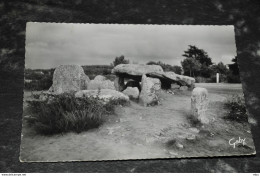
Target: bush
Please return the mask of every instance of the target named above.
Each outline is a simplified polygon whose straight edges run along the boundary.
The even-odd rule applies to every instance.
[[[195,79],[197,83],[216,83],[216,74],[213,74],[208,78],[200,76],[196,77]],[[219,82],[224,83],[228,82],[227,81],[227,76],[223,74],[220,74],[219,77]]]
[[[224,118],[229,120],[241,122],[247,122],[248,120],[248,116],[246,110],[245,102],[244,98],[242,94],[238,95],[234,95],[230,98],[228,100],[225,104],[225,106],[229,111],[227,115]]]
[[[230,83],[241,83],[240,76],[239,75],[235,75],[231,73],[230,72],[227,76],[227,82]]]
[[[47,70],[41,69],[32,70],[30,69],[26,69],[25,72],[25,80],[24,89],[27,90],[36,91],[43,90],[47,90],[51,87],[52,83],[52,80],[54,69],[45,69]]]
[[[207,83],[211,82],[210,78],[207,78],[199,76],[197,77],[195,77],[195,82],[198,83]]]
[[[27,122],[32,126],[33,126],[38,133],[48,135],[67,132],[72,131],[79,133],[90,129],[97,128],[105,122],[105,116],[114,112],[115,105],[122,104],[123,106],[125,102],[118,101],[114,100],[109,102],[105,105],[98,98],[90,97],[77,98],[72,94],[65,93],[67,94],[56,95],[48,103],[48,100],[42,101],[36,100],[32,101],[28,101],[29,107],[29,112],[34,118],[27,119]]]

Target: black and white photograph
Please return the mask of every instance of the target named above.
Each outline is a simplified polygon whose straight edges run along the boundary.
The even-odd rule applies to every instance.
[[[234,29],[233,25],[157,25],[123,24],[91,24],[28,22],[26,26],[23,113],[20,153],[20,162],[51,162],[84,161],[119,160],[173,158],[210,157],[255,155],[255,148],[252,136],[239,72]]]

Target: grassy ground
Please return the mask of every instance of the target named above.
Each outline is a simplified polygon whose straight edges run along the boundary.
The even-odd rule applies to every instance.
[[[243,123],[231,122],[221,119],[226,112],[223,105],[227,97],[233,93],[242,93],[242,89],[240,84],[197,84],[196,87],[204,87],[208,89],[210,103],[207,115],[211,122],[209,125],[202,126],[194,123],[189,118],[191,92],[177,92],[173,95],[169,94],[164,91],[160,92],[161,105],[150,107],[144,107],[132,101],[129,107],[118,107],[116,110],[116,115],[112,115],[108,117],[108,122],[97,129],[92,130],[78,134],[74,133],[68,133],[64,135],[44,136],[38,135],[25,123],[23,123],[21,150],[21,160],[26,161],[56,161],[101,160],[133,159],[156,158],[196,157],[219,156],[242,155],[252,154],[255,150],[250,130],[249,123]],[[228,143],[231,138],[239,139],[238,138],[245,138],[246,146],[238,145],[235,149]],[[29,98],[30,93],[25,92],[25,99]],[[26,115],[26,103],[24,109],[24,115]]]

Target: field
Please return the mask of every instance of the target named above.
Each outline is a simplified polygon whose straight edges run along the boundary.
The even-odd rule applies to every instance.
[[[201,83],[195,85],[198,87],[204,87],[208,89],[210,102],[207,115],[211,122],[209,125],[200,125],[195,123],[189,118],[190,106],[190,98],[191,92],[187,91],[179,91],[174,94],[170,94],[163,90],[160,91],[161,104],[153,107],[144,107],[132,101],[129,107],[116,107],[116,115],[110,115],[107,122],[98,128],[78,134],[76,133],[67,133],[62,135],[44,136],[37,134],[23,121],[21,149],[21,154],[20,159],[23,161],[44,161],[48,162],[63,161],[79,161],[102,160],[164,158],[193,157],[221,156],[240,155],[248,155],[254,153],[255,149],[252,139],[250,127],[248,123],[241,123],[224,120],[223,117],[227,111],[224,107],[224,103],[229,95],[242,93],[241,84],[225,84]],[[240,138],[245,138],[246,145],[238,145],[234,148],[229,144],[229,140],[233,138],[236,140]],[[24,100],[30,99],[30,92],[24,92]],[[26,103],[24,103],[24,117],[26,114]]]

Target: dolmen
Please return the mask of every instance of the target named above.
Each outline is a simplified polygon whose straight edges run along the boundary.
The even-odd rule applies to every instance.
[[[195,80],[194,78],[182,75],[176,74],[173,72],[164,72],[161,66],[157,65],[153,65],[131,64],[120,64],[113,68],[112,73],[116,75],[114,82],[115,88],[117,91],[124,92],[128,92],[129,87],[137,87],[140,92],[139,97],[139,102],[145,106],[153,105],[158,104],[158,95],[157,93],[161,88],[166,89],[192,90],[195,86],[194,87]],[[129,81],[125,83],[126,79]],[[135,89],[135,93],[138,91]],[[136,94],[134,97],[137,98]]]
[[[53,77],[53,83],[51,87],[48,91],[43,93],[40,97],[42,100],[46,100],[46,98],[52,97],[59,94],[71,92],[75,93],[75,96],[81,98],[79,97],[93,96],[98,95],[96,96],[105,102],[114,99],[122,99],[127,101],[131,100],[135,100],[144,106],[157,105],[159,101],[158,93],[160,89],[167,89],[192,90],[194,87],[195,79],[187,76],[175,74],[174,72],[164,72],[161,66],[157,65],[126,64],[121,64],[116,66],[112,69],[112,73],[116,75],[114,82],[110,81],[105,77],[101,75],[97,75],[93,80],[90,80],[88,76],[84,72],[83,68],[78,65],[62,65],[57,67],[54,72]]]
[[[191,77],[186,76],[177,74],[173,72],[164,72],[161,66],[157,65],[151,65],[131,64],[120,64],[113,68],[112,73],[116,75],[115,84],[117,86],[115,86],[117,90],[122,91],[125,87],[124,83],[124,79],[131,79],[136,81],[139,82],[141,81],[143,75],[145,75],[152,78],[159,78],[162,83],[162,87],[167,89],[171,88],[171,84],[178,85],[180,86],[178,88],[185,86],[189,88],[194,88],[195,79]]]

